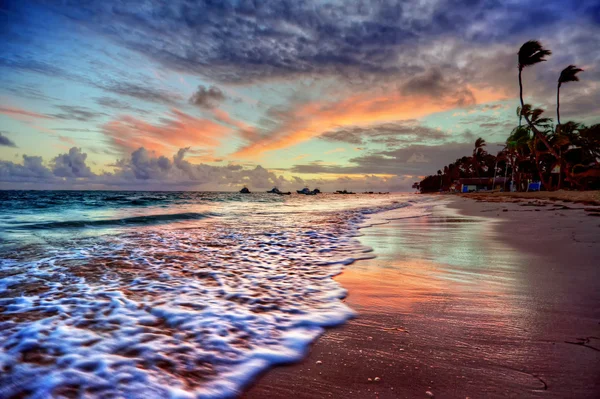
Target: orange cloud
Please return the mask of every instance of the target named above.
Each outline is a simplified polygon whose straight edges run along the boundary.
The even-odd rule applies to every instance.
[[[226,125],[237,128],[241,136],[248,140],[254,140],[258,138],[258,134],[255,128],[241,121],[231,118],[227,112],[217,108],[212,110],[212,113],[215,120]]]
[[[108,136],[114,146],[126,151],[130,151],[142,147],[158,153],[169,152],[179,148],[200,146],[207,147],[215,147],[219,145],[220,138],[231,131],[232,129],[207,119],[193,117],[173,107],[165,118],[161,118],[161,124],[152,124],[128,115],[124,115],[102,126],[103,133]]]
[[[30,111],[25,110],[20,108],[5,106],[0,106],[0,113],[22,121],[29,122],[33,119],[53,119],[53,117],[46,115]]]
[[[319,101],[304,104],[279,116],[280,122],[276,128],[260,136],[253,142],[237,151],[234,156],[249,158],[255,157],[266,151],[270,151],[288,147],[320,135],[329,130],[346,126],[361,126],[407,119],[416,119],[435,113],[449,110],[457,107],[455,99],[450,97],[438,99],[433,99],[427,96],[404,96],[397,92],[384,95],[373,95],[369,93],[360,93],[333,103],[327,103]],[[469,88],[475,99],[475,105],[505,99],[504,93],[492,91]]]

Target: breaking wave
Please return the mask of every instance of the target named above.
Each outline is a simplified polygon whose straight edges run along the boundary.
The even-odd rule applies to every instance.
[[[192,212],[184,213],[162,214],[127,217],[116,219],[86,220],[62,221],[39,223],[21,223],[16,229],[29,229],[33,230],[46,229],[81,228],[134,225],[148,225],[190,220],[199,220],[216,216],[215,214],[196,213]]]
[[[297,202],[275,208],[271,205],[254,205],[243,212],[205,220],[206,214],[175,214],[179,217],[199,219],[195,227],[160,229],[153,225],[115,235],[88,237],[52,244],[29,243],[3,256],[0,268],[0,397],[69,397],[74,396],[131,397],[224,398],[236,396],[259,373],[276,364],[301,360],[310,344],[326,327],[338,325],[354,315],[343,302],[346,292],[332,277],[341,272],[343,266],[374,255],[355,238],[367,215],[405,208],[407,216],[426,212],[413,203],[393,202],[367,207],[328,204],[319,209]]]

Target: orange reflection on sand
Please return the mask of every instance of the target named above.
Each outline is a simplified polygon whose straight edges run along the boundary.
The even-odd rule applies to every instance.
[[[349,291],[349,295],[346,301],[351,307],[358,305],[368,312],[377,312],[381,311],[402,313],[411,311],[416,303],[433,301],[439,299],[439,293],[449,290],[457,293],[458,287],[448,287],[445,281],[432,278],[428,272],[440,266],[433,262],[425,260],[397,261],[392,264],[375,260],[366,261],[358,268],[349,267],[340,275],[335,278],[339,283]]]
[[[515,320],[526,324],[527,308],[522,305],[523,298],[518,294],[526,283],[523,279],[523,258],[499,239],[492,219],[465,217],[450,209],[437,209],[432,216],[398,220],[368,228],[361,239],[364,244],[373,248],[378,258],[358,262],[346,268],[336,279],[349,292],[346,303],[360,314],[387,314],[392,315],[415,314],[447,321],[460,317],[469,317],[473,322],[510,329],[515,327]]]

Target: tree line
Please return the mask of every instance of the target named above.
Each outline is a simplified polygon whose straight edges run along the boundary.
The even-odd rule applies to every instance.
[[[561,123],[560,116],[560,88],[566,83],[579,81],[578,74],[584,70],[572,64],[563,69],[557,81],[556,110],[556,126],[551,118],[544,116],[544,110],[532,106],[524,102],[522,71],[526,68],[540,63],[553,53],[549,50],[544,48],[539,41],[527,41],[518,51],[518,72],[520,105],[516,111],[519,123],[511,132],[506,140],[504,148],[495,155],[488,153],[485,148],[487,143],[481,137],[476,140],[472,154],[461,158],[439,170],[436,175],[428,176],[412,186],[423,192],[447,191],[460,178],[507,176],[518,191],[526,190],[530,181],[541,181],[541,188],[549,191],[563,188],[580,190],[593,189],[600,189],[600,124],[589,126],[573,121]]]

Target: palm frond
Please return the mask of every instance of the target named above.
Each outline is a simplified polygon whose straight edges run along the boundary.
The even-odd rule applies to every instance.
[[[478,148],[485,146],[486,146],[486,140],[480,137],[475,141],[475,147]]]
[[[558,80],[559,86],[563,83],[580,81],[577,75],[579,72],[583,72],[583,69],[577,67],[577,66],[573,65],[569,65],[569,66],[562,70]]]
[[[531,104],[524,104],[523,109],[519,108],[520,114],[520,116],[528,116],[531,114],[531,110],[532,108]]]
[[[553,53],[551,51],[543,48],[542,44],[538,41],[534,40],[530,40],[522,45],[518,53],[518,65],[520,69],[536,64],[540,62],[546,61],[545,57],[550,55]]]
[[[537,108],[529,111],[528,117],[529,115],[532,122],[534,122],[538,121],[541,115],[543,114],[544,110],[540,109],[541,108]]]

